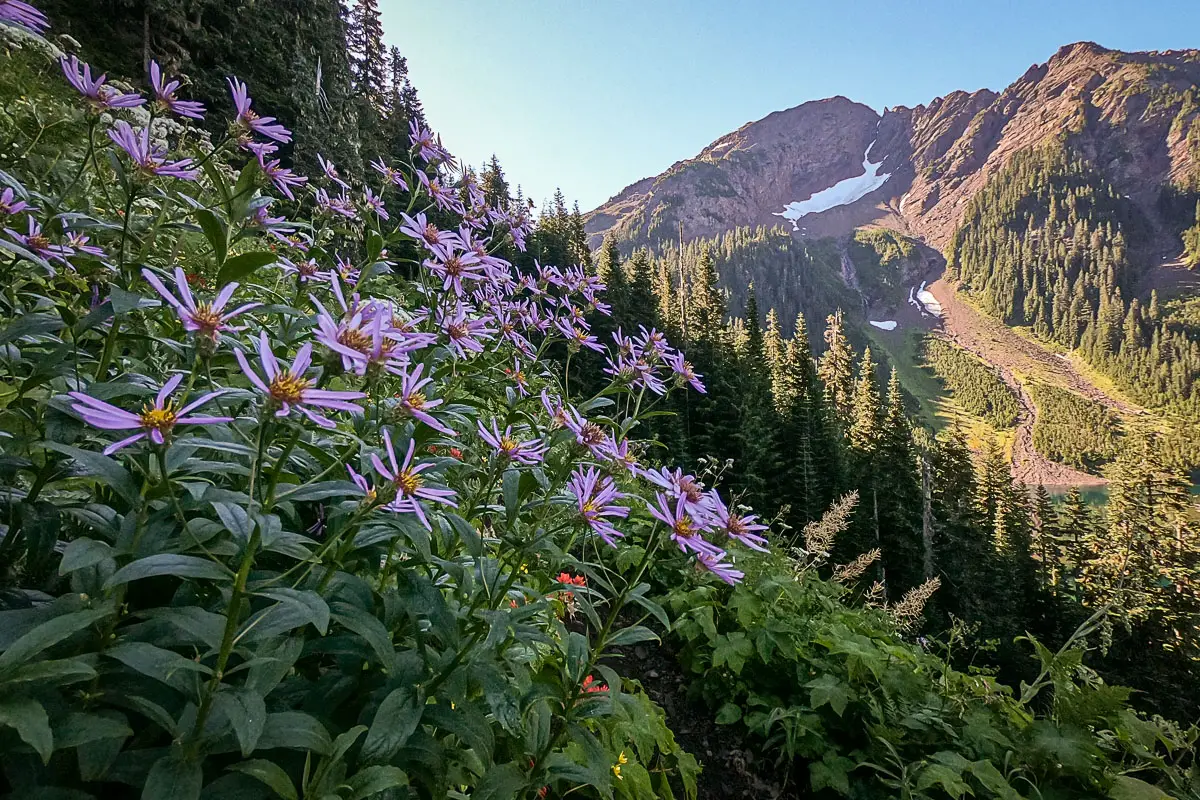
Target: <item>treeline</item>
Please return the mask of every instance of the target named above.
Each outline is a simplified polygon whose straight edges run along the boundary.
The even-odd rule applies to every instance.
[[[1121,432],[1120,419],[1103,404],[1062,388],[1036,381],[1030,383],[1029,390],[1038,411],[1032,434],[1034,446],[1038,452],[1052,460],[1067,464],[1081,470],[1096,473],[1116,456]]]
[[[854,346],[853,327],[838,309],[825,316],[822,334],[809,330],[810,315],[801,312],[786,328],[773,308],[758,325],[762,307],[756,284],[740,307],[722,287],[738,274],[718,270],[717,241],[690,243],[683,252],[681,300],[678,251],[659,257],[641,249],[624,257],[611,239],[593,257],[596,271],[608,281],[613,318],[595,322],[597,335],[650,323],[686,344],[692,367],[702,375],[708,393],[660,406],[675,414],[655,419],[650,435],[695,471],[719,471],[732,459],[726,478],[743,500],[775,518],[776,544],[799,544],[801,531],[839,497],[854,490],[861,498],[831,553],[833,564],[847,564],[868,553],[864,579],[880,597],[896,601],[931,577],[942,582],[925,609],[932,633],[965,624],[970,646],[959,656],[975,664],[990,663],[1010,682],[1025,677],[1026,658],[1013,640],[1029,631],[1048,643],[1060,642],[1095,609],[1107,602],[1129,603],[1116,611],[1122,623],[1106,629],[1108,655],[1098,663],[1108,674],[1143,691],[1146,705],[1178,716],[1200,710],[1200,694],[1190,687],[1191,656],[1197,653],[1195,632],[1179,625],[1181,619],[1200,619],[1200,602],[1190,589],[1200,567],[1187,506],[1149,508],[1157,488],[1135,484],[1147,475],[1178,484],[1186,478],[1162,462],[1162,443],[1148,444],[1137,457],[1154,461],[1114,476],[1113,495],[1141,499],[1113,511],[1087,512],[1085,526],[1070,509],[1038,504],[1035,492],[1012,479],[1008,458],[998,446],[974,458],[961,431],[934,436],[911,425],[897,376],[881,382],[874,354]],[[1130,547],[1148,546],[1121,533],[1137,519],[1139,535],[1177,544],[1178,570],[1166,581],[1150,566],[1136,579],[1120,573]],[[1067,553],[1049,549],[1049,541],[1081,541],[1080,549]],[[1133,582],[1145,588],[1137,601],[1122,588]]]
[[[922,354],[923,362],[940,380],[952,397],[969,413],[985,420],[995,428],[1002,429],[1014,427],[1018,418],[1019,404],[1012,391],[990,366],[960,347],[937,336],[927,336],[923,339]]]
[[[119,76],[144,77],[149,60],[156,60],[167,74],[183,74],[190,83],[184,91],[218,113],[208,115],[214,140],[226,134],[219,122],[232,110],[226,78],[235,74],[249,85],[257,108],[288,123],[294,134],[292,143],[281,146],[281,156],[302,174],[319,174],[318,153],[337,165],[346,177],[358,177],[369,171],[369,162],[380,157],[385,161],[408,152],[408,123],[426,121],[418,93],[409,79],[406,57],[385,45],[378,0],[358,0],[352,4],[333,0],[201,0],[197,2],[128,2],[124,0],[45,0],[39,3],[57,32],[69,34],[81,44],[81,57]]]
[[[947,250],[948,274],[1006,324],[1030,327],[1036,335],[1077,351],[1144,405],[1167,408],[1192,420],[1200,419],[1200,345],[1198,328],[1165,313],[1154,290],[1145,299],[1136,293],[1144,273],[1131,262],[1133,247],[1147,244],[1147,224],[1132,205],[1098,174],[1095,168],[1058,144],[1018,154],[973,198]],[[1196,464],[1200,450],[1190,443],[1185,457],[1188,464]]]
[[[897,232],[882,228],[862,228],[855,231],[848,244],[848,254],[854,263],[860,289],[869,302],[875,302],[886,297],[898,297],[904,294],[905,285],[917,281],[923,262],[917,243]]]

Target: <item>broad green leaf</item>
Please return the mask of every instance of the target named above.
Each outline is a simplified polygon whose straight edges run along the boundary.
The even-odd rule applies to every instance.
[[[187,758],[178,750],[173,750],[155,762],[148,774],[141,796],[142,800],[199,800],[203,782],[202,768],[199,761]]]
[[[90,609],[71,613],[52,618],[39,624],[14,642],[0,656],[0,677],[61,641],[109,616],[110,612],[106,609]]]
[[[54,745],[53,736],[47,715],[41,704],[30,698],[11,698],[0,702],[0,725],[15,728],[21,739],[38,753],[44,764],[48,764]]]
[[[962,778],[961,773],[945,765],[935,763],[926,765],[920,772],[917,782],[917,788],[923,790],[939,785],[950,796],[957,799],[973,793],[970,787]]]
[[[285,800],[298,800],[298,795],[292,780],[282,768],[274,762],[263,759],[255,759],[232,765],[229,769],[250,775],[266,785],[277,795]]]
[[[349,800],[364,800],[389,789],[401,786],[406,786],[408,782],[407,776],[403,770],[393,766],[376,765],[367,767],[350,777],[347,782],[351,792]]]
[[[65,550],[59,566],[59,575],[66,575],[74,571],[95,565],[111,557],[113,549],[105,542],[83,537],[70,542]]]
[[[718,668],[726,664],[733,673],[739,674],[746,660],[754,654],[753,645],[744,632],[735,630],[727,635],[723,634],[718,636],[714,644],[712,659],[713,668]]]
[[[741,719],[742,715],[742,709],[735,703],[726,701],[718,711],[716,718],[716,723],[722,725],[731,724]]]
[[[124,720],[123,715],[103,715],[92,713],[71,712],[64,720],[54,725],[54,736],[55,750],[76,747],[95,741],[105,739],[115,739],[122,740],[133,735],[133,731]]]
[[[654,632],[643,626],[638,625],[623,628],[610,637],[606,646],[618,646],[634,644],[645,641],[659,641],[659,637]]]
[[[198,209],[194,214],[213,251],[216,265],[219,270],[226,260],[228,248],[228,230],[223,220],[210,210],[204,209]]]
[[[332,743],[328,733],[322,724],[312,716],[303,712],[288,711],[268,714],[266,723],[258,742],[258,750],[280,748],[315,752],[320,755],[326,755],[330,750]]]
[[[23,337],[56,332],[64,326],[60,318],[51,314],[29,313],[19,317],[0,331],[0,344],[5,344]]]
[[[59,452],[72,458],[84,469],[86,474],[100,479],[131,505],[138,505],[140,498],[140,490],[129,472],[114,459],[95,452],[83,450],[55,442],[47,441],[42,444],[48,449]]]
[[[843,714],[850,698],[847,688],[837,677],[830,673],[826,673],[805,685],[810,689],[810,701],[812,709],[816,709],[825,704],[829,705],[839,716]]]
[[[217,275],[217,283],[222,284],[243,280],[262,267],[277,262],[278,256],[268,251],[254,251],[233,256],[224,261]]]
[[[205,665],[174,652],[145,642],[123,642],[104,651],[105,655],[118,661],[136,671],[185,693],[191,693],[195,681],[187,677],[190,673],[211,674],[211,669]]]
[[[393,689],[380,704],[361,749],[360,758],[366,762],[385,762],[391,759],[404,745],[420,723],[426,705],[410,686]]]
[[[277,497],[278,501],[286,500],[294,502],[324,500],[337,497],[361,497],[365,493],[355,484],[348,481],[326,481],[298,486],[290,490],[281,492]]]
[[[136,293],[123,290],[115,286],[111,286],[109,298],[114,313],[119,316],[141,308],[160,306],[160,301],[144,297]]]
[[[510,525],[514,521],[519,510],[519,491],[521,476],[520,470],[511,467],[503,472],[502,485],[502,493],[507,519]]]
[[[214,700],[214,708],[225,716],[230,723],[238,740],[244,758],[254,751],[263,732],[267,716],[266,706],[263,697],[256,693],[245,689],[218,692]]]
[[[0,685],[13,686],[17,684],[49,681],[59,686],[65,686],[95,677],[96,671],[85,662],[75,659],[60,659],[28,663],[5,675],[0,680]]]
[[[377,618],[356,606],[341,602],[335,602],[332,609],[333,616],[339,624],[363,638],[375,653],[380,665],[385,668],[389,667],[394,659],[395,649],[389,632]]]
[[[526,781],[523,771],[520,766],[511,762],[492,766],[486,773],[471,795],[472,800],[505,800],[518,796],[520,790],[525,787]]]
[[[1108,794],[1109,800],[1172,800],[1172,796],[1153,785],[1128,775],[1122,775],[1115,778]]]
[[[322,597],[315,592],[310,590],[302,591],[284,587],[278,587],[259,593],[278,601],[288,603],[302,609],[318,632],[324,635],[328,632],[330,617],[330,610],[328,605]]]
[[[240,506],[222,501],[215,501],[211,503],[218,517],[227,530],[232,533],[239,541],[246,542],[250,537],[253,530],[253,524],[246,510]]]
[[[139,559],[121,568],[105,582],[104,588],[109,589],[122,584],[150,577],[165,576],[219,580],[229,577],[226,571],[214,563],[199,557],[176,554],[162,553]]]

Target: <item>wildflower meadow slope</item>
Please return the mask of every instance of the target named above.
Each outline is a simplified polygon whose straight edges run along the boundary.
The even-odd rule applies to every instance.
[[[819,560],[771,552],[768,525],[643,441],[646,424],[671,392],[705,392],[704,379],[656,329],[619,330],[601,342],[592,324],[608,310],[600,280],[579,265],[517,269],[501,254],[523,248],[534,224],[521,207],[496,207],[425,126],[413,123],[408,158],[375,162],[367,183],[352,182],[322,157],[320,175],[297,175],[285,159],[292,132],[253,103],[253,87],[228,77],[234,115],[218,136],[199,126],[208,112],[152,62],[141,91],[58,49],[40,12],[20,0],[0,0],[4,158],[0,178],[0,505],[0,788],[13,798],[323,798],[696,797],[700,768],[641,685],[620,672],[622,654],[670,635],[682,649],[696,691],[767,752],[798,766],[814,791],[863,797],[1137,797],[1196,796],[1188,774],[1195,732],[1140,718],[1082,675],[1072,649],[1050,655],[1041,682],[1018,698],[993,682],[969,679],[904,641],[886,616],[845,606],[843,590],[815,575]],[[584,350],[602,354],[597,393],[575,397],[567,388]],[[1058,716],[1044,714],[1037,694],[1053,682]]]

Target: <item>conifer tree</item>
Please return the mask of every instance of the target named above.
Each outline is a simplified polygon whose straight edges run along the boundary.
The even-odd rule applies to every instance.
[[[819,362],[818,373],[824,387],[826,397],[837,420],[847,429],[852,419],[854,392],[853,361],[853,351],[846,335],[843,313],[840,309],[827,318],[827,327],[824,334],[826,349]]]

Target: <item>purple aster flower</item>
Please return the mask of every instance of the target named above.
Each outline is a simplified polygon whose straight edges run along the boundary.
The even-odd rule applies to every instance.
[[[197,303],[190,289],[185,272],[179,267],[175,267],[174,274],[178,297],[167,289],[160,279],[147,268],[142,269],[142,275],[165,301],[175,309],[186,331],[216,342],[222,332],[243,330],[229,324],[233,318],[263,304],[259,302],[248,303],[226,313],[223,309],[239,285],[235,282],[226,285],[211,303]]]
[[[453,490],[427,486],[421,473],[434,465],[428,462],[412,464],[416,444],[415,439],[410,439],[406,455],[402,462],[398,463],[389,433],[385,427],[383,437],[390,468],[375,453],[370,456],[375,471],[394,485],[398,496],[384,507],[399,513],[409,512],[415,514],[428,531],[433,529],[421,505],[421,499],[457,508],[457,504],[452,499],[455,495]]]
[[[648,330],[643,326],[639,326],[640,334],[634,341],[639,350],[655,359],[661,358],[669,352],[670,348],[664,335],[655,329]]]
[[[27,202],[17,199],[13,188],[7,187],[0,195],[0,217],[16,215],[21,212],[35,212],[39,209],[30,206]]]
[[[647,470],[643,473],[645,478],[658,487],[666,490],[672,499],[678,498],[685,501],[687,512],[701,524],[707,526],[709,520],[715,512],[711,502],[712,498],[706,493],[702,484],[692,475],[684,473],[682,469],[671,470],[665,467],[657,470]]]
[[[266,116],[260,116],[251,109],[252,100],[249,96],[246,84],[235,78],[227,78],[237,113],[235,124],[243,126],[247,130],[281,143],[289,143],[291,139],[291,132],[282,125],[277,123],[274,117]]]
[[[346,465],[348,473],[353,483],[364,492],[367,504],[373,504],[377,497],[377,491],[371,486],[366,477],[355,471],[352,466]]]
[[[703,523],[695,518],[688,512],[686,498],[681,496],[672,504],[666,495],[658,492],[655,504],[646,504],[652,516],[671,529],[671,537],[683,552],[704,553],[714,556],[721,554],[721,550],[705,540],[701,534],[704,529]]]
[[[42,12],[22,0],[0,0],[0,21],[14,24],[28,29],[36,33],[43,33],[49,26],[49,22]]]
[[[21,234],[11,229],[4,230],[12,240],[22,245],[39,257],[49,261],[57,260],[65,264],[67,256],[73,255],[73,251],[70,247],[53,244],[33,217],[28,217],[28,234]]]
[[[737,585],[744,577],[744,572],[733,568],[732,563],[723,563],[728,554],[722,550],[715,553],[702,552],[697,553],[697,563],[699,567],[711,573],[730,586]]]
[[[637,477],[643,473],[635,457],[630,451],[630,442],[626,439],[622,439],[618,442],[615,437],[610,435],[606,439],[602,447],[602,457],[611,462],[620,466],[632,475]]]
[[[200,173],[199,169],[189,169],[193,161],[190,157],[173,162],[165,161],[166,148],[151,144],[149,128],[145,128],[135,132],[129,124],[123,120],[118,120],[112,130],[108,131],[109,138],[128,154],[144,177],[159,176],[176,178],[184,180],[196,180]]]
[[[97,113],[111,109],[140,107],[147,101],[138,94],[123,93],[114,87],[106,84],[106,73],[93,80],[90,65],[80,62],[75,55],[62,58],[60,62],[65,76],[74,88],[82,94]]]
[[[666,356],[666,361],[675,373],[677,385],[689,384],[698,392],[705,394],[706,389],[700,378],[695,372],[691,364],[685,358],[683,352],[677,352]]]
[[[410,372],[406,370],[401,373],[402,382],[400,396],[401,408],[411,416],[438,431],[449,436],[457,436],[456,432],[431,415],[429,411],[445,401],[441,398],[430,400],[422,390],[427,385],[433,381],[431,377],[421,377],[425,364],[419,364]]]
[[[442,281],[443,291],[453,290],[456,295],[460,296],[464,294],[463,280],[477,281],[483,278],[482,266],[474,255],[468,252],[452,253],[447,259],[426,259],[423,265]]]
[[[579,325],[574,325],[567,318],[561,318],[555,323],[558,330],[565,336],[569,350],[577,351],[583,346],[598,352],[603,352],[604,348],[599,342],[597,338]]]
[[[591,529],[595,533],[609,546],[616,547],[616,539],[624,536],[606,518],[626,518],[629,513],[629,508],[612,503],[626,496],[618,492],[611,477],[602,477],[596,468],[590,467],[585,471],[580,467],[574,471],[568,484],[568,490],[576,501],[578,511]]]
[[[567,428],[569,420],[574,417],[578,417],[578,413],[568,405],[564,404],[559,397],[551,397],[545,388],[541,393],[541,402],[549,417],[552,428]]]
[[[514,364],[511,369],[506,368],[505,372],[512,380],[520,396],[527,397],[530,395],[528,380],[522,368],[521,362],[519,358],[514,358]]]
[[[183,374],[176,374],[162,386],[155,399],[153,406],[145,405],[140,413],[129,412],[80,392],[70,392],[69,396],[77,402],[71,408],[93,427],[109,430],[121,430],[142,429],[139,433],[110,445],[102,453],[109,455],[131,444],[148,436],[154,444],[163,445],[176,425],[191,424],[213,424],[233,421],[231,417],[188,416],[189,412],[221,394],[224,390],[208,393],[179,409],[168,399],[182,381]]]
[[[459,357],[466,358],[469,352],[480,353],[484,349],[481,340],[492,339],[496,330],[489,328],[485,320],[469,317],[467,307],[460,303],[452,313],[438,312],[441,316],[440,325],[449,338],[451,347]]]
[[[408,185],[401,172],[385,164],[381,158],[371,162],[371,166],[382,175],[387,182],[397,187],[402,191],[408,191]]]
[[[311,258],[298,263],[284,257],[279,257],[279,263],[284,274],[295,275],[300,284],[306,284],[313,281],[318,282],[328,282],[331,278],[330,272],[321,270],[315,259]]]
[[[341,178],[337,169],[333,163],[325,159],[322,155],[318,154],[317,156],[319,164],[326,177],[343,188],[348,190],[351,187]]]
[[[357,374],[364,374],[370,368],[379,368],[394,375],[401,375],[409,362],[408,352],[427,346],[428,340],[422,337],[406,337],[390,325],[390,316],[379,314],[366,321],[366,333],[369,339],[364,349],[360,351],[360,358],[355,361],[354,370]]]
[[[424,172],[418,170],[416,174],[419,182],[433,200],[436,207],[442,210],[451,211],[460,214],[464,212],[463,204],[452,187],[443,185],[437,177],[431,178]]]
[[[325,189],[316,189],[316,201],[319,208],[352,220],[357,219],[357,212],[351,200],[344,192],[338,197],[331,197]]]
[[[360,278],[361,271],[354,266],[353,262],[339,254],[335,256],[336,269],[335,270],[337,276],[343,281],[349,284],[356,284]]]
[[[107,253],[101,247],[89,244],[90,240],[89,236],[81,232],[68,230],[64,222],[64,234],[66,238],[66,246],[76,252],[96,257],[102,261],[107,257]]]
[[[598,425],[585,419],[577,410],[569,406],[565,406],[562,411],[565,427],[572,431],[575,435],[577,443],[586,447],[596,458],[604,458],[604,445],[607,438],[605,431]],[[542,400],[545,406],[545,395]]]
[[[768,526],[756,522],[757,516],[752,514],[744,516],[739,516],[731,511],[720,498],[717,492],[714,490],[709,492],[709,498],[712,511],[712,521],[715,528],[750,548],[762,552],[767,552],[767,540],[756,532],[766,530]]]
[[[325,390],[313,388],[312,381],[304,377],[311,363],[312,343],[302,345],[289,369],[283,372],[271,349],[265,330],[258,339],[258,353],[266,378],[265,382],[251,367],[240,349],[235,350],[235,356],[242,370],[251,383],[269,398],[271,405],[279,407],[274,414],[279,418],[289,414],[293,405],[303,414],[319,426],[329,429],[337,427],[333,421],[313,410],[319,408],[346,411],[355,415],[363,414],[361,407],[350,401],[365,398],[365,394],[361,392]]]
[[[482,439],[494,449],[498,455],[505,459],[528,466],[533,466],[541,462],[544,458],[547,448],[539,438],[524,442],[520,442],[513,437],[513,430],[510,424],[502,434],[499,429],[497,421],[493,419],[490,431],[484,424],[481,419],[478,423],[478,431]]]
[[[400,232],[412,238],[420,240],[435,258],[448,259],[458,243],[457,237],[453,232],[439,230],[432,222],[428,222],[425,213],[418,213],[415,218],[401,212],[403,223],[399,228]]]
[[[302,186],[309,181],[307,177],[295,174],[291,169],[282,167],[279,159],[266,160],[267,153],[265,149],[255,149],[258,162],[263,172],[277,189],[290,200],[295,200],[292,188]]]
[[[436,136],[428,129],[424,127],[416,120],[411,120],[410,125],[410,140],[412,147],[418,149],[418,154],[420,158],[428,162],[438,162],[446,159],[449,155],[442,146],[440,138]]]
[[[382,197],[374,194],[369,187],[364,187],[364,205],[375,213],[382,220],[390,220],[390,216],[384,206]]]
[[[205,106],[197,101],[187,101],[178,99],[175,94],[181,85],[179,80],[165,81],[160,67],[157,62],[152,60],[150,64],[149,71],[156,102],[162,109],[174,113],[179,116],[199,120],[204,118]]]

